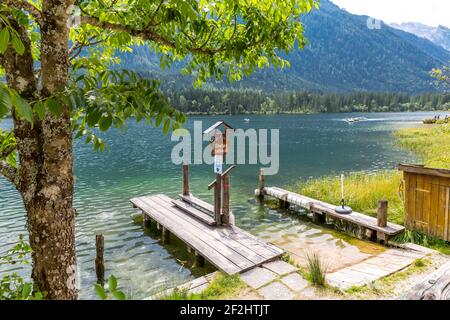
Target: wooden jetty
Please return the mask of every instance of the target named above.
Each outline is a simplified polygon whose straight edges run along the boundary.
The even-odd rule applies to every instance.
[[[235,226],[231,225],[214,226],[204,222],[195,215],[190,214],[182,208],[175,204],[173,200],[165,195],[160,194],[135,198],[131,199],[132,204],[137,208],[141,209],[147,221],[150,219],[156,221],[163,229],[163,234],[169,232],[183,241],[188,247],[193,249],[197,255],[201,256],[220,270],[230,275],[246,271],[262,264],[266,262],[274,260],[283,254],[283,250],[276,247],[261,240],[247,232]]]
[[[259,180],[259,188],[255,190],[255,195],[262,198],[266,195],[279,199],[281,207],[287,208],[291,204],[299,206],[312,212],[314,222],[324,222],[326,216],[345,221],[359,226],[366,229],[366,234],[367,238],[376,238],[380,241],[386,242],[391,237],[404,231],[404,227],[393,223],[387,222],[387,201],[380,200],[378,214],[377,218],[368,216],[357,212],[353,212],[349,214],[340,214],[335,211],[336,206],[328,203],[276,187],[265,187],[265,182],[263,170],[261,170]]]
[[[156,222],[158,229],[161,229],[163,242],[168,242],[172,234],[184,242],[187,246],[189,252],[194,252],[196,257],[196,265],[201,266],[206,260],[220,270],[230,275],[243,272],[278,258],[283,254],[283,250],[265,242],[245,231],[235,226],[230,217],[232,215],[229,203],[229,175],[234,166],[229,168],[222,173],[216,174],[216,179],[207,188],[215,188],[215,205],[210,204],[194,196],[189,192],[188,165],[183,165],[183,189],[178,199],[172,199],[165,195],[161,194],[138,197],[130,200],[134,207],[140,209],[144,216],[144,223]],[[222,185],[222,189],[217,188]]]

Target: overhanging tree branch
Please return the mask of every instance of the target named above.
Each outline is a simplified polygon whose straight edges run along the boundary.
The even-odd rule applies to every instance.
[[[4,0],[2,1],[6,6],[19,9],[26,11],[41,25],[42,19],[41,11],[37,9],[34,5],[30,3],[25,0]]]
[[[135,28],[123,25],[108,22],[100,21],[99,18],[87,15],[83,15],[81,18],[81,23],[88,24],[104,29],[116,31],[127,32],[132,36],[140,38],[147,41],[151,41],[171,48],[176,49],[176,45],[174,41],[168,39],[163,36],[152,30],[139,30]],[[193,47],[188,46],[187,50],[193,53],[207,55],[213,55],[224,50],[219,48]]]
[[[6,161],[2,160],[0,160],[0,174],[6,178],[6,179],[17,187],[18,187],[19,183],[19,177],[17,171],[17,169],[8,164]]]

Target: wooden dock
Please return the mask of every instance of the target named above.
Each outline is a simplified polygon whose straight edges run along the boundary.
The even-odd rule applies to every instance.
[[[162,227],[163,234],[172,234],[184,242],[191,249],[195,251],[196,255],[202,257],[221,271],[231,275],[243,272],[265,263],[276,259],[283,254],[283,250],[265,242],[245,231],[233,225],[214,225],[212,218],[208,219],[208,210],[200,209],[211,209],[211,205],[204,206],[205,203],[196,198],[191,196],[174,200],[163,194],[138,197],[130,200],[133,206],[141,210],[146,220],[152,219]]]
[[[340,214],[335,211],[336,206],[322,201],[311,198],[292,192],[276,187],[263,187],[254,191],[257,196],[262,196],[267,195],[279,199],[283,206],[287,206],[291,204],[299,206],[312,212],[316,221],[324,221],[326,215],[336,219],[339,219],[362,227],[374,233],[368,237],[370,238],[376,234],[379,239],[384,240],[404,231],[405,227],[389,222],[385,222],[386,226],[380,226],[377,218],[371,217],[357,212],[353,212],[349,214]]]

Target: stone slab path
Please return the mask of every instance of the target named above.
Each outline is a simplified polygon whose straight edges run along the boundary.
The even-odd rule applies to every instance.
[[[280,260],[276,260],[265,264],[245,272],[240,275],[241,280],[253,289],[252,294],[253,299],[281,300],[302,299],[314,299],[316,296],[316,288],[299,274],[297,268],[290,264]],[[381,278],[388,276],[405,268],[412,264],[416,260],[425,257],[433,251],[418,246],[405,249],[389,249],[377,256],[373,256],[363,261],[327,274],[326,281],[329,285],[340,289],[345,290],[354,286],[363,286]],[[147,299],[160,299],[176,290],[184,289],[191,293],[199,293],[205,290],[209,285],[217,273],[215,272],[199,278],[180,286],[175,289],[171,289],[157,295],[153,296]]]
[[[359,263],[336,271],[328,274],[326,278],[328,284],[334,287],[345,290],[355,286],[363,286],[381,278],[388,276],[405,268],[412,264],[416,260],[424,257],[427,253],[422,251],[418,251],[399,249],[389,249],[377,256],[369,258]]]
[[[267,300],[290,300],[299,294],[301,294],[301,291],[309,286],[308,280],[306,280],[297,273],[297,269],[292,265],[281,260],[277,260],[263,265],[241,274],[241,278],[246,284],[255,289],[258,295]]]

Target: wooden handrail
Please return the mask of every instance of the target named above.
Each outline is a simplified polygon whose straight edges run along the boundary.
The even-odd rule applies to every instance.
[[[222,178],[230,173],[236,166],[237,165],[233,165],[231,166],[221,174],[221,176]],[[216,180],[212,181],[208,186],[208,190],[212,189],[215,185],[216,184]]]

